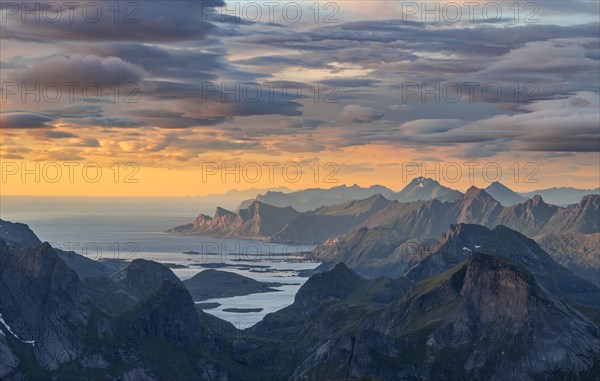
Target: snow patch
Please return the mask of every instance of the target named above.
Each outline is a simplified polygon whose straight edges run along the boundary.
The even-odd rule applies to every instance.
[[[35,344],[35,340],[23,340],[19,338],[17,334],[13,332],[11,327],[6,322],[3,318],[1,312],[0,314],[0,322],[8,331],[11,334],[18,340],[24,343],[31,344],[33,347]],[[0,330],[0,333],[4,336],[6,336],[2,330]]]

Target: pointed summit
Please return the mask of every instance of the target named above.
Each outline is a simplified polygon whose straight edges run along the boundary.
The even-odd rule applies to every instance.
[[[458,191],[444,186],[435,180],[430,178],[420,177],[416,177],[403,189],[399,192],[391,195],[390,198],[403,202],[412,202],[420,200],[425,200],[436,199],[440,201],[447,202],[453,201],[460,197],[461,193]]]
[[[492,182],[485,190],[485,191],[504,206],[508,206],[524,202],[526,199],[501,183],[499,182]]]

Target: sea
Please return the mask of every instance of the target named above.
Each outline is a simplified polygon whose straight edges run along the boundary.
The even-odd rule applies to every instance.
[[[282,284],[276,291],[243,296],[206,300],[201,303],[220,303],[218,307],[204,310],[208,313],[230,322],[240,329],[249,327],[259,322],[267,314],[281,309],[293,303],[294,297],[306,278],[298,276],[298,271],[316,268],[320,263],[298,261],[299,253],[312,250],[312,246],[275,244],[256,240],[180,235],[165,233],[172,227],[189,223],[200,213],[212,214],[216,205],[210,205],[195,197],[184,198],[82,197],[51,197],[1,196],[0,201],[0,218],[13,222],[26,223],[42,241],[46,241],[63,250],[72,250],[93,259],[120,259],[129,261],[138,258],[152,260],[169,265],[180,279],[185,280],[206,269],[211,268],[237,273],[264,282],[274,282]],[[223,310],[228,308],[251,309],[263,308],[261,312],[229,312]]]

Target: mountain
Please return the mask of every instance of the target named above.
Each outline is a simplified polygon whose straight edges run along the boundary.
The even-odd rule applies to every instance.
[[[217,208],[213,218],[203,215],[198,216],[194,222],[190,224],[180,226],[169,230],[170,233],[189,234],[198,234],[212,236],[222,236],[256,238],[264,238],[269,237],[277,233],[288,223],[300,214],[293,208],[288,206],[282,208],[255,201],[245,209],[241,209],[236,213],[221,208]]]
[[[203,380],[256,381],[346,379],[409,380],[454,379],[494,380],[593,379],[600,369],[600,333],[598,327],[584,316],[550,294],[547,290],[575,293],[585,291],[586,284],[570,278],[571,286],[553,282],[556,273],[542,253],[531,249],[529,239],[497,228],[503,251],[516,242],[533,251],[518,250],[517,263],[503,257],[475,252],[444,272],[420,281],[408,277],[364,279],[343,264],[337,264],[331,270],[313,275],[299,290],[292,305],[268,315],[258,324],[243,331],[224,321],[196,309],[191,294],[167,267],[151,261],[139,260],[131,262],[111,276],[88,277],[82,281],[47,242],[25,247],[8,246],[0,238],[0,378],[4,380]],[[447,234],[434,246],[435,252],[420,253],[413,269],[443,249],[464,245],[474,248],[492,231],[463,224]],[[130,295],[128,308],[108,313],[89,293],[90,284],[107,301]],[[209,271],[204,280],[232,279],[235,286],[240,279]],[[440,258],[439,263],[450,263],[453,259],[447,255]]]
[[[482,254],[476,254],[438,276],[415,284],[409,291],[397,294],[384,304],[373,303],[370,298],[357,298],[356,292],[379,295],[378,286],[359,277],[342,264],[329,271],[312,277],[301,287],[292,306],[268,315],[249,332],[279,341],[282,348],[271,361],[276,364],[286,364],[273,370],[279,379],[300,380],[341,379],[412,380],[454,379],[493,380],[591,379],[600,366],[600,330],[581,314],[549,295],[524,268],[504,258]]]
[[[0,239],[0,309],[4,325],[0,329],[8,342],[3,350],[9,357],[22,351],[29,352],[35,362],[46,369],[53,370],[62,364],[73,360],[81,354],[80,338],[85,335],[85,326],[91,312],[84,304],[84,293],[77,276],[57,255],[47,242],[21,248],[9,247]]]
[[[363,188],[355,184],[351,186],[342,185],[327,189],[317,188],[311,188],[293,192],[286,193],[282,192],[269,192],[257,195],[254,199],[242,201],[237,210],[246,208],[255,201],[256,201],[280,207],[290,206],[299,211],[305,212],[313,210],[324,206],[338,204],[348,201],[364,199],[379,194],[385,197],[394,192],[390,189],[379,185],[375,185],[367,188]]]
[[[375,195],[363,200],[349,201],[339,204],[321,207],[311,212],[302,213],[288,223],[276,234],[272,238],[273,241],[281,243],[310,244],[320,243],[331,237],[344,233],[353,227],[361,223],[374,214],[385,207],[391,202],[381,195]]]
[[[248,295],[248,294],[279,291],[271,287],[278,287],[282,284],[260,282],[250,278],[234,273],[209,269],[200,272],[189,279],[183,281],[183,283],[195,301],[200,301],[208,299]]]
[[[447,232],[429,249],[430,254],[426,256],[408,270],[406,276],[413,282],[436,276],[470,257],[472,253],[477,252],[497,255],[511,260],[528,270],[534,276],[538,283],[553,295],[572,304],[581,304],[595,306],[600,306],[600,289],[592,283],[577,276],[567,269],[559,264],[533,241],[520,233],[500,225],[491,230],[481,225],[457,224],[451,226]]]
[[[10,380],[86,379],[91,380],[155,380],[226,379],[230,373],[220,362],[229,358],[226,351],[213,356],[223,344],[224,338],[233,326],[195,309],[192,299],[182,284],[165,281],[155,290],[151,290],[128,310],[116,316],[107,315],[91,300],[76,273],[67,266],[48,243],[20,248],[6,245],[0,238],[0,378]],[[109,282],[101,292],[111,297],[122,291]],[[146,264],[136,270],[145,269],[158,270]]]
[[[331,238],[314,251],[324,261],[343,261],[362,275],[371,277],[380,275],[395,276],[401,275],[410,261],[415,251],[419,251],[420,242],[428,243],[436,239],[447,230],[450,225],[458,223],[477,224],[492,228],[500,224],[529,236],[562,232],[587,233],[599,232],[600,216],[600,196],[591,195],[583,198],[580,203],[564,208],[547,204],[538,196],[521,204],[504,207],[483,190],[473,187],[454,202],[446,203],[437,200],[421,201],[406,204],[397,202],[393,202],[343,235]]]
[[[427,200],[436,199],[440,201],[453,201],[460,197],[462,193],[456,190],[443,186],[438,182],[430,178],[418,177],[412,180],[406,187],[399,192],[389,195],[390,199],[406,203],[421,200]]]
[[[590,281],[600,287],[600,233],[591,234],[573,233],[558,233],[534,237],[535,241],[557,262],[579,276]]]
[[[98,276],[106,276],[114,272],[116,263],[103,263],[91,259],[72,251],[66,251],[55,249],[56,254],[63,260],[65,264],[77,273],[80,278],[84,278]],[[26,224],[20,223],[15,223],[4,220],[0,220],[0,238],[4,240],[5,244],[9,246],[21,247],[34,246],[40,244],[41,240],[37,236]]]
[[[135,259],[120,270],[110,276],[111,280],[124,291],[138,300],[147,296],[157,289],[166,281],[173,283],[180,283],[179,279],[170,269],[163,265],[156,262],[142,259]]]
[[[452,203],[441,202],[435,199],[410,203],[393,202],[364,222],[341,236],[329,239],[316,252],[321,260],[343,262],[357,271],[361,275],[371,277],[382,275],[399,276],[404,272],[414,254],[420,251],[424,243],[433,241],[447,230],[448,226],[456,222],[492,224],[502,210],[502,206],[483,190],[471,187],[466,193]]]
[[[499,182],[492,182],[485,190],[487,193],[503,205],[508,206],[524,202],[529,198],[524,197],[513,191],[509,188]]]
[[[585,196],[591,194],[600,195],[600,188],[592,189],[579,189],[571,187],[555,187],[553,188],[543,189],[530,192],[521,193],[521,195],[527,198],[531,198],[538,194],[545,199],[549,203],[561,206],[565,206],[577,203]]]

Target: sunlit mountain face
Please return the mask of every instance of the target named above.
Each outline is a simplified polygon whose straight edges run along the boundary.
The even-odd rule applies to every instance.
[[[96,1],[0,1],[0,380],[393,380],[596,380],[600,379],[600,5],[596,0],[550,1],[412,1],[370,0],[306,1],[139,0]]]

